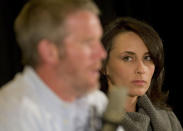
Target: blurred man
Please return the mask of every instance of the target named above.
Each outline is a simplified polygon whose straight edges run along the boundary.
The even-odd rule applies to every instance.
[[[22,51],[25,67],[22,73],[18,73],[13,80],[3,86],[0,92],[0,130],[5,131],[87,131],[91,129],[95,129],[96,125],[92,124],[92,117],[93,117],[91,109],[95,108],[95,115],[101,115],[106,105],[106,97],[98,90],[99,84],[99,70],[101,67],[101,60],[105,58],[106,54],[101,44],[102,29],[98,17],[99,12],[97,6],[89,0],[32,0],[25,5],[15,21],[15,30],[17,41]]]

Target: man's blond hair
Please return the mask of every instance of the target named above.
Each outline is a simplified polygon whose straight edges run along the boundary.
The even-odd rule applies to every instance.
[[[22,51],[23,59],[23,63],[27,65],[30,65],[34,67],[38,64],[39,56],[37,51],[37,47],[40,40],[45,39],[49,40],[56,44],[61,44],[62,41],[66,33],[66,30],[64,26],[64,22],[66,17],[69,13],[73,13],[76,11],[83,10],[87,10],[97,15],[99,14],[99,10],[95,4],[90,0],[30,0],[23,8],[18,16],[15,21],[14,27],[17,41]]]

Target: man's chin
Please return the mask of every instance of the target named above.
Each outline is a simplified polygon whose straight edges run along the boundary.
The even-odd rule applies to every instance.
[[[99,87],[99,83],[98,83],[94,85],[90,85],[90,87],[88,84],[88,87],[84,89],[84,90],[79,93],[80,94],[79,97],[85,96],[99,89],[100,85]]]
[[[88,91],[89,93],[94,91],[98,89],[99,89],[99,84],[94,84],[96,85],[91,86],[91,89],[90,87]]]

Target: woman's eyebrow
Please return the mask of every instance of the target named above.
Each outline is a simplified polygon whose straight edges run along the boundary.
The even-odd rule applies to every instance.
[[[148,52],[145,52],[144,55],[150,55],[150,54],[149,50]]]
[[[137,53],[130,51],[123,51],[125,52],[121,52],[120,54],[124,54],[135,55]]]

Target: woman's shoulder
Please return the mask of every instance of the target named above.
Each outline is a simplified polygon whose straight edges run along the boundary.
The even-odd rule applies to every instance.
[[[175,129],[175,131],[183,131],[182,127],[179,120],[178,119],[175,114],[172,110],[158,109],[157,107],[157,110],[159,114],[160,116],[161,114],[161,116],[164,120],[169,121],[170,126],[171,124],[172,129]]]

